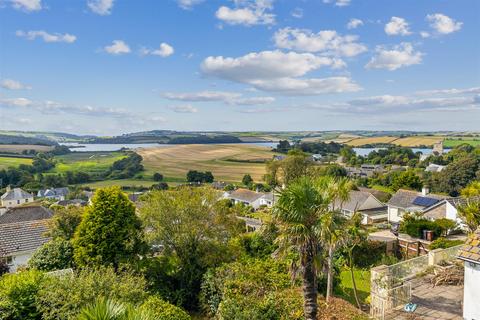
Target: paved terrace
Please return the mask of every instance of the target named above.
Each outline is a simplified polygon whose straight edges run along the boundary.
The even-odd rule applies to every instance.
[[[459,286],[438,286],[434,287],[430,282],[431,276],[425,276],[425,277],[414,279],[412,285],[412,302],[417,304],[417,308],[415,312],[411,313],[406,313],[401,307],[386,315],[385,319],[408,320],[440,320],[463,319],[462,314],[463,290],[463,285]]]

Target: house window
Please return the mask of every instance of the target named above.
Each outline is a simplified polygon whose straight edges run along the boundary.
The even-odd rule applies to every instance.
[[[17,204],[20,204],[20,200],[17,200]]]
[[[25,199],[25,203],[27,203],[29,199],[27,199],[29,198]]]
[[[13,261],[13,257],[12,256],[8,256],[6,257],[0,257],[0,261],[7,264],[8,265],[12,265]]]

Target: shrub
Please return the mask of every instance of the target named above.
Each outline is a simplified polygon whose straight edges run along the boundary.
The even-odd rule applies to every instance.
[[[411,218],[405,219],[405,217],[400,226],[400,231],[406,233],[412,237],[421,238],[423,237],[423,231],[428,230],[432,231],[434,238],[441,236],[443,230],[441,226],[437,225],[434,221],[430,221],[422,218]]]
[[[147,312],[153,316],[153,319],[172,320],[190,320],[191,318],[184,310],[163,300],[157,296],[150,296],[140,307],[140,311],[147,313]]]
[[[432,250],[440,248],[444,249],[459,245],[465,243],[461,240],[449,240],[442,237],[435,240],[429,245],[429,249]]]
[[[30,267],[39,270],[46,271],[59,270],[68,268],[72,267],[73,255],[73,248],[70,242],[62,239],[58,239],[47,242],[35,251],[28,263]]]
[[[98,297],[110,298],[123,303],[130,303],[136,305],[140,304],[146,299],[147,293],[145,292],[146,282],[143,277],[138,276],[129,271],[125,271],[116,273],[113,268],[102,268],[96,269],[84,269],[73,275],[50,277],[46,278],[42,283],[37,296],[37,308],[41,311],[43,320],[71,319],[75,319],[81,309],[90,304],[94,303]]]
[[[27,319],[32,320],[41,319],[41,314],[37,308],[35,299],[40,286],[44,277],[44,273],[34,270],[33,270],[3,275],[0,279],[0,319],[14,320],[15,319]]]
[[[386,243],[379,241],[363,241],[361,244],[354,248],[353,253],[354,261],[357,267],[362,268],[367,268],[378,264],[381,260],[386,251]]]
[[[154,173],[153,176],[153,180],[158,182],[163,180],[163,175],[157,172],[158,173]]]

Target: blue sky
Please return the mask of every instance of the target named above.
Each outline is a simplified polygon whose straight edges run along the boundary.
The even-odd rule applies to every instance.
[[[29,0],[0,0],[0,129],[64,131],[87,134],[113,134],[154,129],[199,130],[412,130],[479,130],[480,110],[480,2],[476,0],[298,0]]]

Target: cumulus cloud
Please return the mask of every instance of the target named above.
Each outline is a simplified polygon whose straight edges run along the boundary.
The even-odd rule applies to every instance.
[[[275,23],[275,15],[269,12],[273,9],[273,0],[234,0],[234,9],[226,6],[221,6],[216,12],[216,17],[220,20],[231,25],[244,25],[248,26],[257,25],[267,25]]]
[[[12,107],[27,107],[32,105],[33,103],[32,101],[26,98],[3,98],[5,99],[0,99],[0,105]]]
[[[415,93],[418,95],[448,95],[469,94],[480,94],[480,87],[470,87],[472,88],[459,89],[455,88],[447,89],[441,89],[429,90],[419,91]]]
[[[38,11],[42,9],[42,7],[41,0],[11,0],[12,5],[15,9],[24,11],[29,12]]]
[[[198,92],[194,92],[178,93],[166,92],[161,94],[162,97],[166,99],[180,101],[197,102],[216,101],[223,102],[228,104],[241,105],[253,105],[266,104],[274,102],[276,98],[270,97],[242,97],[242,94],[236,92],[218,91],[202,91]]]
[[[18,90],[31,89],[31,87],[20,82],[15,80],[9,79],[4,79],[0,82],[0,86],[6,89],[11,90]]]
[[[48,43],[57,42],[72,43],[76,41],[76,36],[67,33],[63,34],[59,33],[49,33],[45,31],[41,30],[27,31],[17,30],[16,32],[16,36],[25,38],[29,40],[34,40],[37,38],[41,38],[43,41]]]
[[[154,50],[149,49],[145,48],[142,48],[140,52],[143,55],[154,55],[158,56],[165,57],[171,56],[174,52],[174,48],[168,44],[166,43],[161,43],[159,48]]]
[[[309,52],[320,52],[338,56],[342,56],[351,57],[367,51],[367,46],[357,42],[359,36],[350,35],[342,36],[333,30],[324,30],[314,34],[311,30],[303,29],[284,28],[279,30],[275,33],[273,38],[276,46],[280,48]]]
[[[392,48],[388,48],[384,46],[378,46],[376,49],[376,55],[367,63],[366,68],[369,69],[386,69],[392,71],[404,67],[422,63],[423,52],[416,51],[410,43],[403,43],[399,45],[396,45]]]
[[[91,11],[97,14],[102,15],[110,15],[114,4],[114,0],[87,0],[87,5]]]
[[[198,112],[198,109],[190,105],[175,105],[177,106],[173,106],[169,107],[171,110],[177,113],[194,113]]]
[[[192,9],[195,5],[202,3],[205,0],[177,0],[178,5],[183,9],[188,10]]]
[[[332,3],[336,6],[340,7],[344,7],[350,5],[351,1],[352,0],[323,0],[324,3],[328,4]]]
[[[426,20],[430,22],[430,26],[438,33],[443,35],[452,33],[460,30],[463,24],[462,22],[458,22],[451,18],[443,14],[439,13],[434,13],[436,14],[430,14],[426,16]]]
[[[387,35],[400,35],[404,36],[406,35],[410,35],[411,33],[409,29],[409,24],[405,19],[398,17],[393,16],[391,19],[385,26],[384,30]]]
[[[104,51],[110,54],[114,55],[118,55],[130,53],[131,51],[130,47],[124,41],[120,40],[114,40],[110,46],[106,46],[104,47]]]
[[[359,19],[355,18],[351,18],[347,25],[347,29],[355,29],[360,26],[364,25],[363,21]]]
[[[421,37],[424,38],[428,38],[430,37],[430,33],[425,31],[421,31],[420,34]]]
[[[338,68],[344,65],[342,61],[337,59],[326,57],[317,56],[310,53],[300,53],[292,52],[286,53],[278,51],[264,51],[256,53],[250,53],[244,56],[236,58],[231,58],[219,56],[215,57],[211,56],[206,58],[201,65],[201,70],[205,75],[212,76],[227,80],[251,85],[256,89],[290,95],[309,95],[356,91],[361,88],[349,78],[345,77],[336,77],[321,79],[307,79],[299,78],[311,71],[325,67]]]

